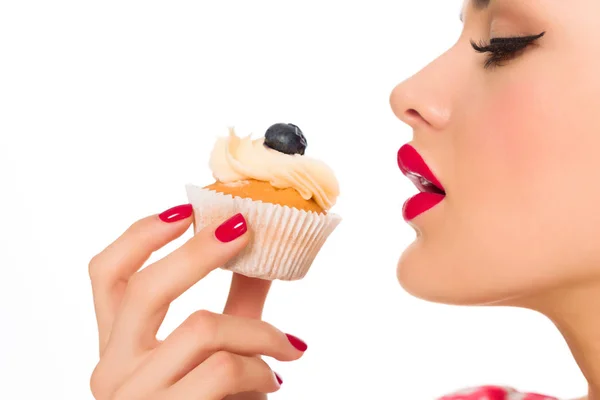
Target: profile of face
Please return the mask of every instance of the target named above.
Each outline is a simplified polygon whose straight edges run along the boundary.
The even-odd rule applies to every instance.
[[[428,210],[407,216],[417,232],[417,239],[400,257],[397,277],[407,292],[424,299],[452,304],[502,304],[600,277],[600,46],[595,39],[600,38],[600,0],[466,0],[462,11],[463,31],[455,45],[426,67],[393,90],[390,100],[395,115],[414,129],[411,143],[445,190],[445,198]]]

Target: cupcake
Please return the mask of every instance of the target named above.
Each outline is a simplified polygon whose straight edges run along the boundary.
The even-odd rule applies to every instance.
[[[195,215],[194,228],[196,232],[214,222],[220,221],[236,213],[242,213],[252,229],[252,237],[248,246],[236,257],[226,264],[223,268],[246,276],[269,280],[297,280],[304,277],[328,237],[342,220],[339,216],[330,212],[339,195],[339,184],[332,170],[321,161],[305,156],[307,141],[301,130],[293,124],[278,123],[270,127],[262,138],[238,137],[232,127],[229,131],[229,135],[218,139],[211,154],[209,165],[212,171],[215,182],[207,186],[186,185],[189,202],[193,205]]]

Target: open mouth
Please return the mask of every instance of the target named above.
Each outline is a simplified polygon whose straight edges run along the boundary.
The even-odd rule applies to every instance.
[[[419,191],[429,193],[439,194],[442,195],[446,195],[445,191],[440,187],[426,178],[415,172],[411,171],[406,171],[405,174],[415,185]]]
[[[446,196],[446,191],[444,187],[432,172],[424,160],[414,147],[407,144],[402,146],[398,152],[398,164],[403,174],[409,178],[417,188],[420,193],[408,199],[404,205],[403,210],[404,218],[409,221],[432,208],[443,200]]]

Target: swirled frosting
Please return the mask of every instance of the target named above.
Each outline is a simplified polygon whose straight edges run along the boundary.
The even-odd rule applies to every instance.
[[[269,148],[264,145],[264,138],[252,140],[250,136],[238,137],[233,128],[230,128],[229,135],[218,139],[211,154],[209,165],[216,180],[225,183],[247,180],[251,179],[268,182],[273,186],[280,189],[293,188],[306,200],[313,199],[323,210],[329,210],[335,203],[339,194],[339,184],[332,170],[322,161],[299,155],[288,155]]]

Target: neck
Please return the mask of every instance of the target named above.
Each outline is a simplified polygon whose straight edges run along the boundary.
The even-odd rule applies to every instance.
[[[560,289],[535,299],[528,299],[526,307],[542,313],[552,320],[565,339],[577,363],[589,384],[589,391],[587,400],[600,400],[600,280],[580,286]]]

